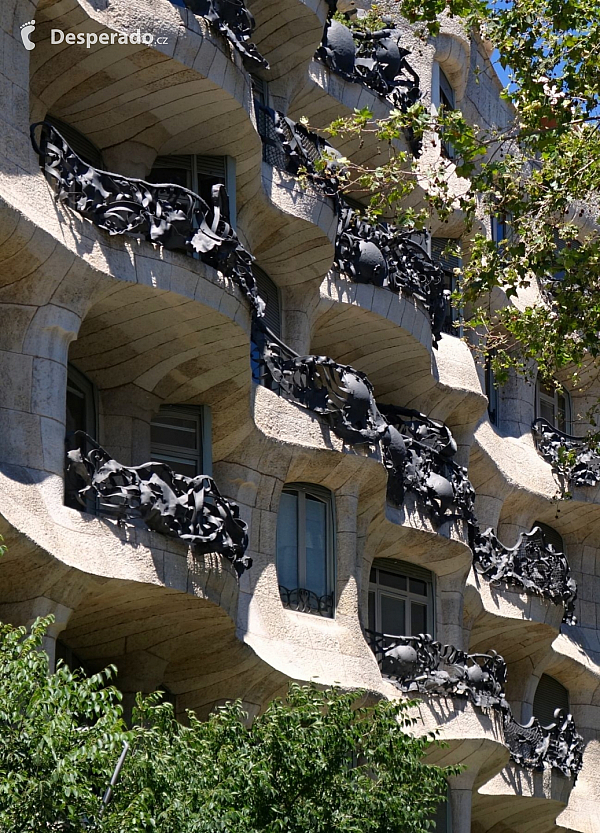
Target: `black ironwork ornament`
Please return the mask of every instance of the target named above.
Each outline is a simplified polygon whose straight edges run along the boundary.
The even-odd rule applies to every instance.
[[[81,485],[77,492],[77,497],[82,507],[88,509],[90,495],[99,501],[99,511],[115,518],[119,523],[140,519],[153,531],[188,542],[197,553],[217,553],[227,557],[239,576],[252,565],[252,560],[245,554],[248,544],[248,526],[240,517],[238,504],[221,495],[214,480],[203,474],[192,478],[173,472],[166,463],[150,462],[134,467],[125,466],[110,457],[108,453],[84,432],[78,431],[73,436],[86,450],[80,447],[67,452],[67,476],[72,480],[77,477]]]
[[[194,14],[203,17],[219,33],[223,36],[239,51],[243,58],[251,64],[253,68],[269,68],[268,62],[259,52],[252,40],[255,24],[254,18],[243,0],[182,0],[183,4]]]

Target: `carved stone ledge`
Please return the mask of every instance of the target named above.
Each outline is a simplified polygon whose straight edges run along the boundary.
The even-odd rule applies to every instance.
[[[218,185],[212,188],[212,205],[208,205],[201,197],[186,188],[170,184],[153,184],[96,169],[82,160],[53,126],[46,122],[31,125],[31,138],[45,176],[55,193],[57,201],[112,235],[132,234],[169,249],[198,254],[203,261],[234,281],[247,298],[258,316],[263,315],[264,305],[258,295],[252,269],[252,255],[244,249],[230,223],[227,196],[224,186]],[[35,133],[41,126],[41,137],[38,145]]]
[[[444,275],[442,270],[414,239],[414,232],[404,231],[384,222],[373,224],[368,222],[340,198],[339,216],[334,266],[343,276],[360,283],[368,283],[385,287],[394,292],[401,292],[413,297],[423,303],[430,315],[434,346],[438,342],[446,316],[448,302],[444,290]]]
[[[72,437],[81,446],[67,452],[66,483],[76,487],[69,492],[87,512],[95,501],[99,513],[115,518],[119,524],[129,521],[142,520],[150,530],[184,541],[200,554],[215,553],[223,555],[230,560],[238,575],[250,568],[252,561],[245,554],[248,544],[248,526],[240,517],[238,504],[221,495],[214,480],[209,476],[201,475],[191,478],[175,473],[165,463],[151,462],[135,467],[123,466],[115,460],[87,434],[78,430]]]
[[[279,584],[279,591],[283,606],[288,609],[298,612],[315,614],[323,617],[332,618],[334,611],[334,603],[333,594],[328,594],[319,596],[312,591],[302,588],[297,588],[289,589]]]
[[[383,675],[392,679],[403,692],[431,693],[452,697],[467,697],[476,705],[482,708],[508,708],[504,693],[504,686],[506,678],[506,664],[503,658],[494,652],[487,654],[469,654],[449,645],[442,645],[427,634],[416,636],[392,636],[366,630],[365,636],[377,660]]]
[[[260,67],[268,69],[269,65],[265,58],[261,55],[251,39],[255,28],[255,21],[253,16],[246,6],[244,0],[182,0],[176,5],[184,4],[193,14],[204,17],[215,31],[227,39],[254,68]]]
[[[477,571],[491,582],[508,584],[523,588],[526,592],[547,598],[555,604],[563,604],[565,611],[563,621],[568,624],[576,624],[577,620],[574,614],[574,603],[577,596],[577,585],[571,577],[569,564],[563,553],[556,552],[552,546],[545,544],[543,533],[538,526],[527,533],[522,533],[514,547],[508,548],[501,543],[491,529],[476,534],[473,544],[474,565]]]
[[[334,72],[349,82],[362,84],[396,108],[404,112],[421,99],[420,78],[407,59],[411,52],[400,45],[401,36],[398,31],[387,27],[377,31],[354,31],[340,22],[330,18],[324,31],[322,43],[314,56]],[[419,155],[422,141],[411,130],[406,132],[406,138],[414,155]]]
[[[555,723],[548,727],[543,727],[537,718],[533,717],[524,725],[517,723],[509,711],[504,717],[504,732],[505,742],[511,753],[511,757],[516,763],[529,768],[542,770],[549,767],[556,768],[566,776],[576,779],[583,762],[584,739],[577,732],[572,716],[560,710],[555,710]]]
[[[547,420],[540,418],[532,422],[532,430],[539,454],[552,466],[554,472],[570,484],[578,486],[597,486],[600,482],[600,455],[599,450],[594,450],[586,445],[583,439],[569,435],[552,426]]]

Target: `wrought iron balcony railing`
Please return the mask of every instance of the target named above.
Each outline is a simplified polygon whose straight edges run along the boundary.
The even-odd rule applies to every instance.
[[[257,314],[262,315],[264,305],[258,295],[252,269],[252,256],[244,249],[230,223],[227,194],[223,185],[215,185],[212,190],[212,205],[208,205],[200,196],[183,187],[171,184],[155,184],[96,169],[80,158],[56,129],[46,121],[31,125],[31,139],[46,178],[55,192],[57,200],[112,235],[132,234],[169,249],[198,254],[200,259],[233,280],[247,297]],[[36,140],[36,128],[41,128],[40,142]]]
[[[312,591],[301,588],[289,589],[279,584],[279,591],[283,606],[288,609],[298,612],[315,614],[329,618],[333,617],[334,607],[334,601],[332,593],[320,596]]]
[[[572,716],[559,710],[555,711],[556,723],[544,728],[535,717],[524,726],[515,721],[504,693],[507,671],[505,660],[493,651],[488,654],[470,654],[435,641],[430,635],[404,636],[387,635],[365,629],[365,636],[376,658],[383,676],[392,680],[404,692],[468,698],[476,706],[483,709],[493,708],[501,713],[505,743],[510,751],[511,757],[517,764],[532,769],[556,768],[565,775],[575,780],[582,766],[584,740],[577,732]]]
[[[570,573],[570,567],[564,554],[556,551],[552,546],[545,543],[543,533],[538,526],[527,533],[522,533],[514,547],[510,548],[501,543],[491,529],[475,535],[473,543],[474,567],[492,583],[504,583],[521,587],[527,592],[547,598],[553,602],[564,606],[564,622],[568,624],[576,624],[576,618],[574,614],[574,603],[577,596],[577,586]]]
[[[403,292],[415,298],[425,305],[430,317],[434,344],[438,341],[447,316],[448,302],[444,288],[444,272],[414,239],[414,232],[399,229],[385,222],[370,223],[340,198],[339,216],[334,265],[340,273],[353,281],[387,287],[394,292]]]
[[[544,728],[536,717],[532,717],[527,724],[523,725],[515,721],[511,713],[507,712],[504,718],[504,734],[505,742],[510,751],[512,759],[517,763],[528,768],[542,770],[549,767],[556,768],[566,776],[576,779],[583,762],[584,740],[578,733],[571,715],[557,709],[555,713],[555,723]]]
[[[340,22],[330,18],[324,31],[322,42],[315,56],[334,72],[346,80],[365,86],[403,112],[421,99],[419,76],[407,60],[410,51],[400,46],[401,36],[397,30],[387,27],[377,31],[354,31]],[[406,136],[413,154],[419,155],[422,143],[411,130]]]
[[[240,517],[238,504],[221,495],[214,480],[209,476],[201,475],[191,478],[175,473],[165,463],[151,462],[135,467],[127,467],[114,460],[103,448],[84,432],[78,431],[72,437],[79,446],[67,452],[66,481],[74,497],[85,511],[89,510],[91,500],[96,503],[98,512],[115,518],[118,522],[142,520],[150,530],[187,542],[199,553],[218,553],[228,558],[239,576],[253,563],[245,554],[248,544],[247,523]]]
[[[297,355],[260,322],[254,321],[252,341],[252,365],[255,379],[289,401],[322,417],[339,437],[350,444],[378,444],[387,429],[387,423],[378,410],[373,394],[373,388],[367,377],[350,366],[342,365],[327,357],[310,355],[306,356]]]
[[[469,654],[449,645],[442,645],[426,633],[415,636],[394,636],[366,630],[365,635],[380,667],[382,675],[390,678],[405,692],[433,693],[445,696],[467,697],[476,705],[483,708],[508,708],[505,698],[506,663],[502,657],[494,652],[487,654]]]
[[[552,466],[555,473],[566,480],[571,484],[578,486],[597,486],[600,482],[600,447],[594,449],[587,445],[584,439],[567,434],[554,427],[545,419],[539,418],[532,423],[532,430],[539,454]]]
[[[450,430],[443,422],[430,419],[417,411],[390,405],[380,405],[380,411],[394,431],[390,445],[384,449],[385,464],[388,469],[388,499],[398,506],[402,505],[406,491],[412,492],[431,514],[438,525],[450,520],[463,519],[472,531],[477,527],[474,509],[475,492],[468,478],[467,470],[453,461],[458,449]]]
[[[255,101],[258,131],[263,143],[263,160],[273,167],[284,171],[293,176],[297,176],[304,170],[309,181],[326,195],[336,198],[339,188],[338,172],[334,158],[341,156],[329,143],[300,123],[295,122],[277,111],[262,105]],[[318,169],[316,163],[326,157],[326,167],[322,170]]]
[[[388,470],[388,498],[399,507],[403,504],[405,493],[411,491],[439,525],[447,521],[461,519],[468,523],[470,534],[476,529],[474,506],[475,493],[464,468],[453,461],[457,448],[448,427],[416,411],[388,405],[377,407],[370,381],[363,373],[323,356],[298,356],[269,330],[261,320],[254,320],[251,361],[254,379],[289,401],[322,417],[339,437],[350,444],[367,444],[380,447],[384,464]]]
[[[201,16],[220,34],[228,40],[253,67],[269,68],[269,64],[259,52],[252,40],[252,36],[255,28],[255,21],[253,16],[246,6],[244,0],[170,0],[176,5],[183,5],[196,15]]]

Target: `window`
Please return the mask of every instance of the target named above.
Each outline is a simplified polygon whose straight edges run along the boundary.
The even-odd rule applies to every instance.
[[[266,273],[259,267],[253,263],[253,273],[259,294],[266,304],[265,313],[265,322],[269,328],[277,337],[281,338],[282,334],[281,323],[281,315],[280,296],[278,287]]]
[[[262,79],[251,73],[251,82],[253,97],[258,104],[263,107],[269,107],[268,83]]]
[[[447,111],[454,110],[456,105],[454,89],[440,65],[434,61],[432,75],[432,102],[435,113],[439,113],[440,107]],[[442,154],[449,159],[453,159],[455,155],[453,146],[448,143],[443,141],[443,130],[441,130],[441,138]]]
[[[210,440],[210,410],[206,407],[184,406],[162,405],[158,413],[151,421],[151,454],[152,460],[166,463],[173,471],[191,478],[201,474],[211,475]]]
[[[538,379],[536,387],[537,399],[536,407],[537,417],[545,419],[554,427],[565,433],[570,433],[571,427],[571,399],[569,394],[566,390],[547,385]]]
[[[98,408],[97,391],[91,380],[69,363],[67,371],[65,437],[66,451],[71,451],[79,448],[85,455],[90,449],[88,443],[83,436],[75,434],[80,431],[90,436],[93,440],[97,440],[98,428]],[[76,475],[72,473],[65,473],[65,505],[82,510],[82,505],[77,496],[78,492],[82,485]],[[91,497],[86,503],[86,510],[92,513],[95,509],[95,500]]]
[[[444,290],[451,294],[457,287],[457,276],[454,270],[462,268],[462,259],[455,254],[451,254],[449,250],[460,245],[460,241],[452,238],[432,237],[430,243],[432,260],[442,268],[444,276]],[[461,320],[460,310],[453,307],[448,300],[446,308],[446,315],[441,330],[448,335],[462,336],[462,328],[453,326]]]
[[[168,183],[176,184],[189,189],[198,194],[208,205],[212,205],[212,186],[219,184],[225,185],[229,201],[230,222],[235,228],[236,208],[236,193],[235,160],[230,157],[220,156],[189,155],[158,156],[148,177],[148,182],[159,184]]]
[[[569,713],[569,698],[568,691],[562,684],[552,677],[546,674],[542,674],[535,693],[533,708],[533,715],[540,721],[541,725],[545,727],[549,726],[555,722],[554,712],[557,708]]]
[[[90,675],[85,662],[64,642],[60,639],[57,639],[55,645],[55,668],[60,660],[72,672],[80,670],[86,675]]]
[[[447,788],[447,796],[440,803],[435,814],[431,820],[435,822],[435,828],[431,829],[437,833],[451,833],[452,827],[450,797],[450,791],[448,786]]]
[[[554,529],[550,526],[542,522],[535,521],[532,527],[539,527],[542,533],[545,545],[551,545],[557,553],[564,553],[565,551],[562,536]]]
[[[370,575],[369,598],[369,630],[379,633],[396,636],[414,636],[424,633],[433,634],[434,627],[433,606],[433,588],[432,573],[415,565],[388,559],[375,559]]]
[[[285,607],[301,612],[334,617],[334,531],[333,500],[330,492],[317,486],[305,484],[292,484],[284,487],[280,502],[277,526],[277,572],[282,602]]]
[[[46,121],[56,128],[73,150],[83,161],[96,168],[103,169],[104,165],[101,150],[81,132],[71,125],[49,114],[46,117]]]
[[[492,356],[486,354],[484,375],[485,385],[485,393],[488,398],[488,413],[490,422],[494,425],[498,425],[499,419],[499,392],[495,381],[495,377],[492,366]]]

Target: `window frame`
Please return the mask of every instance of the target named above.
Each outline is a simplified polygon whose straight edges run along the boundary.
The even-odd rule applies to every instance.
[[[84,454],[90,450],[87,441],[78,442],[70,442],[69,434],[67,426],[68,412],[68,397],[69,393],[82,396],[85,414],[85,425],[83,429],[78,428],[74,430],[82,430],[96,442],[99,442],[99,398],[98,389],[94,382],[74,365],[68,362],[64,399],[65,405],[65,420],[64,424],[65,436],[65,445],[67,452],[79,447]],[[75,491],[74,485],[77,481],[77,476],[68,474],[65,455],[65,467],[63,477],[63,501],[65,506],[92,514],[97,514],[98,508],[98,499],[89,491],[84,508],[73,495]]]
[[[431,99],[434,115],[438,114],[441,107],[443,106],[447,109],[452,110],[456,110],[456,93],[441,65],[438,61],[434,61],[432,65],[432,76]],[[455,156],[454,149],[451,144],[443,141],[443,133],[439,136],[440,140],[442,155],[451,161]]]
[[[395,634],[388,634],[392,636],[418,636],[410,633],[411,611],[411,602],[414,601],[422,605],[426,598],[427,620],[427,632],[435,639],[435,575],[431,572],[410,563],[401,561],[395,562],[385,559],[374,559],[370,569],[368,593],[368,621],[371,622],[370,609],[372,593],[375,603],[373,619],[375,632],[383,634],[381,622],[381,611],[380,594],[383,593],[405,601],[405,633]],[[407,591],[382,585],[379,580],[379,570],[407,578]],[[427,596],[423,596],[410,591],[410,578],[426,582]],[[372,570],[377,570],[376,581],[372,580]]]
[[[325,532],[326,550],[326,591],[325,596],[332,595],[332,614],[326,618],[336,619],[336,582],[337,578],[336,561],[336,529],[335,496],[333,492],[319,485],[301,482],[292,482],[284,484],[281,494],[286,493],[290,494],[297,493],[298,497],[297,510],[297,539],[296,572],[298,584],[296,588],[285,588],[289,590],[307,590],[306,583],[306,495],[310,496],[326,504],[326,528]],[[278,509],[275,554],[278,585],[285,587],[279,580],[279,566],[280,560],[278,540],[279,511]],[[306,614],[311,615],[319,614],[319,610],[308,610]],[[287,608],[282,599],[283,606]],[[302,529],[302,519],[304,524]]]
[[[500,400],[499,389],[496,384],[495,377],[492,366],[492,357],[488,354],[485,359],[484,374],[484,380],[485,392],[488,399],[488,403],[487,410],[490,423],[496,427],[499,423],[499,410]]]
[[[212,476],[212,452],[211,443],[212,423],[210,407],[204,405],[196,406],[165,403],[159,409],[150,421],[150,428],[162,411],[164,415],[179,416],[185,419],[189,419],[193,417],[197,420],[197,442],[200,446],[194,455],[191,450],[189,454],[182,453],[182,447],[165,443],[156,443],[150,442],[150,456],[153,461],[162,462],[170,466],[171,461],[179,459],[183,463],[194,461],[199,469],[196,476],[201,475]]]
[[[542,384],[539,378],[536,381],[536,400],[535,404],[536,414],[536,418],[542,418],[542,403],[552,406],[553,415],[552,426],[558,430],[566,434],[570,434],[572,429],[572,399],[569,391],[562,387],[554,388],[552,397],[546,392],[542,390]],[[564,400],[565,406],[564,412],[565,414],[564,427],[560,427],[558,416],[560,412],[559,407],[559,400],[562,396]]]

